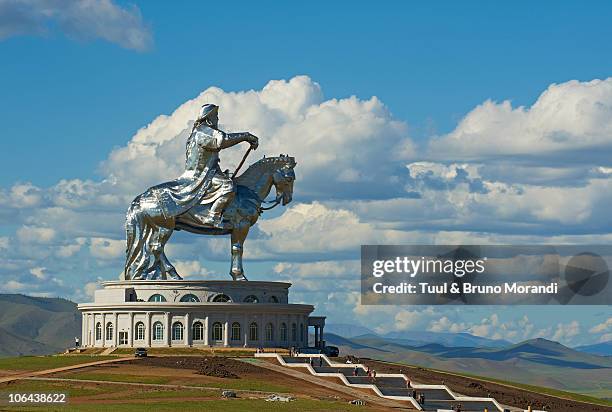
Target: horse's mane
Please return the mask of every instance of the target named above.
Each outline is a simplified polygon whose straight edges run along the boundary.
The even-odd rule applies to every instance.
[[[249,187],[253,186],[263,173],[273,167],[277,168],[285,166],[293,167],[296,165],[295,158],[290,156],[281,154],[279,157],[265,157],[250,165],[245,172],[235,179],[236,184]]]

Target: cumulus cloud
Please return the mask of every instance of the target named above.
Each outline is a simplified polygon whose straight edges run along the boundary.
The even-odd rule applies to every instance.
[[[580,333],[580,326],[579,322],[574,320],[568,323],[559,323],[556,328],[551,338],[556,341],[564,342],[568,343],[572,341],[574,337]]]
[[[35,267],[31,269],[30,268],[30,273],[38,279],[42,280],[46,279],[46,275],[45,272],[46,268],[42,267]]]
[[[126,146],[113,151],[102,167],[110,179],[131,192],[135,192],[155,183],[178,176],[184,168],[184,144],[198,109],[202,104],[213,102],[220,106],[221,128],[230,131],[248,130],[261,137],[259,153],[270,155],[286,153],[296,157],[298,164],[296,171],[299,183],[298,200],[313,198],[321,199],[337,197],[351,198],[391,197],[402,192],[398,183],[404,172],[400,161],[414,156],[413,144],[408,136],[405,124],[394,119],[377,97],[362,101],[355,97],[324,100],[319,85],[306,76],[298,76],[286,81],[270,81],[261,91],[228,92],[212,87],[178,107],[170,116],[162,115],[140,130]],[[222,167],[233,169],[243,155],[245,147],[239,146],[223,152]],[[138,168],[134,167],[134,160],[138,160]]]
[[[447,315],[441,317],[433,320],[428,325],[427,330],[433,332],[468,333],[476,336],[499,340],[506,340],[513,341],[522,340],[534,337],[534,325],[525,314],[519,318],[502,321],[497,313],[493,313],[490,315],[482,318],[480,322],[467,322],[460,320],[453,320]]]
[[[463,118],[455,130],[448,134],[433,140],[430,145],[430,156],[443,157],[461,158],[470,160],[497,157],[520,155],[528,159],[534,155],[540,157],[545,154],[559,156],[561,152],[589,149],[599,150],[612,148],[612,78],[587,82],[571,81],[560,84],[552,84],[539,97],[531,107],[512,107],[510,100],[499,103],[488,100],[474,109]],[[576,160],[590,163],[592,159],[584,158]]]
[[[203,266],[199,261],[195,260],[178,260],[174,262],[174,265],[180,275],[185,278],[189,277],[190,278],[196,277],[205,278],[212,274],[212,272]]]
[[[80,40],[86,40],[100,39],[117,44],[122,47],[139,51],[151,49],[153,41],[150,29],[144,22],[137,6],[133,5],[122,7],[116,4],[111,0],[5,0],[0,3],[0,40],[13,36],[26,35],[46,35],[56,26],[67,36]]]
[[[603,333],[608,332],[612,332],[612,316],[605,321],[596,325],[589,329],[589,332],[593,334]]]
[[[125,250],[125,241],[105,238],[91,238],[90,241],[91,242],[89,248],[91,255],[97,258],[104,259],[115,259],[124,256]]]
[[[56,232],[54,229],[47,227],[43,227],[27,226],[25,225],[17,230],[17,237],[20,242],[27,243],[48,243],[52,241],[56,236]]]

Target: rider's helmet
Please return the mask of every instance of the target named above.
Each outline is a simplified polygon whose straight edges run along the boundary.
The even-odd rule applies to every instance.
[[[212,115],[218,112],[219,107],[213,104],[205,104],[201,107],[198,118],[197,120],[200,122]]]

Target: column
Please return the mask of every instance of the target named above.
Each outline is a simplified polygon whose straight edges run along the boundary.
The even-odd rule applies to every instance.
[[[279,315],[275,313],[274,332],[274,344],[277,348],[281,346],[280,341],[280,328]]]
[[[204,343],[205,345],[209,345],[209,318],[208,313],[205,317],[204,322]]]
[[[287,316],[287,342],[289,347],[294,346],[295,346],[295,342],[292,341],[292,316],[293,315],[289,314]]]
[[[319,348],[319,328],[316,324],[314,327],[315,333],[315,347],[318,348]]]
[[[129,320],[130,318],[129,325],[128,333],[129,335],[129,346],[132,347],[134,346],[134,334],[135,330],[134,325],[134,313],[130,311],[129,316]]]
[[[226,314],[224,323],[223,338],[223,343],[224,347],[228,347],[229,345],[229,315]]]
[[[191,346],[191,340],[192,336],[191,335],[191,325],[189,313],[186,313],[184,317],[184,331],[183,329],[184,335],[184,342],[185,346]]]
[[[118,324],[118,313],[116,312],[113,313],[114,316],[113,320],[114,324],[113,331],[113,346],[116,347],[118,346],[118,329],[119,331]]]
[[[324,341],[324,325],[321,325],[320,330],[320,335],[319,340],[320,338],[320,344],[323,345]]]
[[[170,314],[169,312],[165,312],[165,319],[166,339],[166,346],[170,347],[171,345],[171,329],[170,318]]]
[[[90,314],[90,317],[88,331],[88,345],[89,347],[93,347],[95,343],[95,314]]]
[[[151,338],[152,334],[151,325],[151,312],[146,312],[146,329],[145,331],[146,335],[145,340],[146,338],[146,345],[147,347],[151,347]]]
[[[102,316],[102,346],[103,348],[106,347],[106,313],[103,313]]]
[[[262,316],[258,316],[259,321],[257,322],[258,328],[258,346],[260,347],[264,347],[264,341],[265,335],[264,337],[265,331],[265,325],[266,321],[265,314],[260,315]]]
[[[244,342],[244,346],[245,348],[248,347],[248,340],[249,328],[248,319],[247,315],[244,315],[243,322],[243,330]]]
[[[88,328],[89,319],[89,315],[87,314],[82,314],[82,326],[80,342],[81,346],[86,346],[86,336]],[[76,346],[76,341],[75,343],[75,348]]]

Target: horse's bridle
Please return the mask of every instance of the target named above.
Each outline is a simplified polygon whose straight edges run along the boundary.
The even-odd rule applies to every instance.
[[[262,203],[274,204],[272,206],[266,207],[261,207],[260,205],[260,210],[263,211],[271,210],[272,209],[282,202],[280,197],[276,197],[278,198],[274,201],[272,201],[262,200]]]

